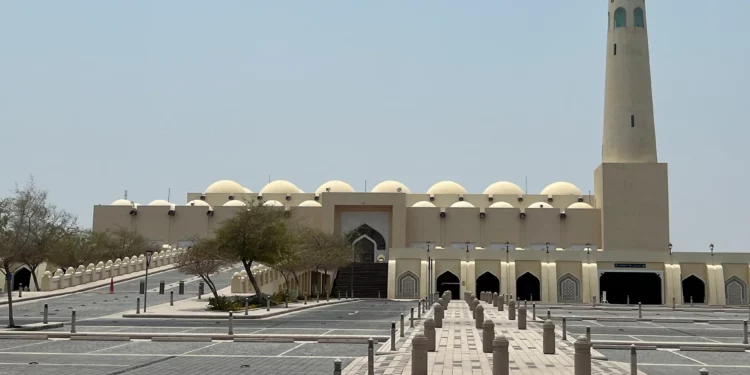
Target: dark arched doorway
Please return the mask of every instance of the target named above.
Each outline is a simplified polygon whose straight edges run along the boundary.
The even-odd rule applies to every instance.
[[[366,224],[364,224],[348,234],[349,241],[351,241],[354,245],[352,260],[353,263],[374,263],[376,259],[375,250],[385,253],[384,252],[387,246],[384,238],[381,233]]]
[[[24,287],[29,287],[31,280],[31,272],[26,268],[21,268],[14,273],[13,280],[13,290],[18,290],[21,285]]]
[[[500,293],[500,281],[496,276],[489,272],[485,272],[477,278],[476,283],[476,290],[475,295],[479,296],[481,292],[485,292]]]
[[[692,303],[705,303],[705,296],[706,292],[705,283],[701,279],[694,275],[692,275],[682,280],[682,285],[683,303],[690,303],[692,298]]]
[[[629,295],[630,304],[636,304],[640,302],[643,304],[662,304],[662,292],[661,279],[657,273],[651,272],[604,272],[600,277],[600,289],[601,293],[598,297],[601,299],[606,290],[607,300],[610,304],[627,304]]]
[[[540,282],[538,278],[531,273],[527,272],[520,276],[516,281],[516,294],[515,299],[521,301],[525,300],[530,301],[540,301]]]
[[[459,277],[449,271],[446,271],[437,277],[436,281],[437,291],[441,297],[445,291],[450,290],[452,295],[452,299],[459,299],[460,289],[460,281]]]

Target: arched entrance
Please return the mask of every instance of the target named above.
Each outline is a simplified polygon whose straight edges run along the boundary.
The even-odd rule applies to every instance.
[[[377,231],[366,224],[363,224],[349,234],[349,238],[353,245],[352,261],[355,263],[372,263],[376,261],[376,251],[380,251],[384,253],[386,249],[386,243],[384,237]]]
[[[516,294],[515,299],[521,301],[525,300],[530,301],[540,301],[540,280],[534,275],[528,272],[526,272],[516,279]]]
[[[437,291],[441,297],[445,291],[450,290],[452,295],[452,299],[459,299],[460,289],[460,278],[448,270],[437,277],[436,281]]]
[[[662,304],[662,281],[658,274],[654,272],[609,272],[605,271],[600,276],[600,301],[605,291],[607,296],[607,301],[611,304],[626,304],[629,296],[629,300],[631,304],[636,304],[640,302],[643,304]]]
[[[690,276],[682,280],[682,291],[683,303],[686,304],[691,302],[691,297],[693,303],[705,303],[706,287],[704,281],[694,275],[690,275]]]
[[[18,290],[21,285],[24,287],[29,287],[31,280],[31,271],[24,267],[19,269],[14,273],[13,280],[13,290]]]
[[[405,271],[401,276],[399,276],[397,284],[398,286],[397,298],[402,299],[415,299],[419,298],[419,285],[420,287],[419,278],[415,274],[409,271]]]
[[[725,281],[726,305],[744,305],[747,300],[747,287],[745,282],[741,279],[734,275]]]
[[[558,281],[558,302],[581,302],[581,285],[580,281],[577,277],[573,275],[568,273],[561,277]]]
[[[485,292],[500,293],[500,283],[499,279],[495,275],[488,271],[479,276],[476,281],[476,290],[475,295],[480,295],[480,292]]]

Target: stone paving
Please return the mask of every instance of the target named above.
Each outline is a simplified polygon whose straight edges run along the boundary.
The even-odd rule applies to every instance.
[[[460,300],[453,300],[449,305],[443,321],[443,328],[436,328],[437,351],[428,355],[429,374],[442,375],[475,374],[492,374],[492,353],[482,353],[482,331],[475,328],[475,322],[467,304]],[[555,355],[546,355],[542,353],[542,332],[540,324],[529,322],[527,330],[517,330],[517,321],[512,321],[507,318],[507,311],[499,312],[491,304],[481,303],[485,308],[485,319],[491,319],[495,324],[495,335],[504,334],[509,341],[510,364],[511,374],[573,374],[573,343],[569,341],[562,341],[559,326],[557,330],[557,349]],[[415,335],[422,330],[422,321],[415,324],[415,329],[408,330],[406,338],[397,338],[397,352],[390,352],[390,342],[386,342],[378,351],[375,361],[375,375],[411,375],[411,342]],[[626,363],[593,360],[592,365],[592,374],[629,374],[629,369]],[[354,360],[344,371],[344,375],[367,375],[367,357]]]

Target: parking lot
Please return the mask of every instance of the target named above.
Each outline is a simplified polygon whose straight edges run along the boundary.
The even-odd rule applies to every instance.
[[[328,374],[332,372],[334,359],[339,358],[345,366],[357,357],[367,356],[367,344],[321,344],[314,342],[272,343],[222,342],[157,342],[138,340],[127,342],[50,340],[46,341],[0,340],[0,363],[3,367],[2,374],[57,374],[64,368],[80,374],[179,374],[183,375],[217,373],[224,374]],[[391,321],[398,321],[401,315],[417,304],[382,300],[365,300],[316,308],[264,320],[235,320],[234,334],[304,334],[325,336],[330,335],[389,336]],[[129,332],[195,333],[227,333],[227,320],[191,319],[92,319],[78,323],[77,332],[110,332],[124,337]],[[70,330],[66,327],[57,330]]]

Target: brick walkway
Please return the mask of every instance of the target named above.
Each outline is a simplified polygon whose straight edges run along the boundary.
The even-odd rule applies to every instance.
[[[461,300],[452,300],[446,312],[443,327],[436,329],[437,351],[428,355],[429,374],[437,375],[492,374],[492,354],[482,353],[482,331],[475,328],[475,322],[467,304]],[[509,341],[510,363],[511,374],[541,374],[550,375],[573,374],[573,358],[574,350],[572,341],[562,341],[560,327],[556,327],[557,342],[555,355],[546,355],[542,353],[542,326],[538,323],[532,323],[530,311],[528,329],[522,331],[517,329],[517,321],[507,320],[507,311],[500,312],[490,304],[482,303],[485,309],[485,319],[491,319],[495,324],[495,334],[504,334]],[[381,346],[375,358],[375,375],[411,375],[411,339],[423,329],[423,320],[415,322],[415,329],[407,329],[405,338],[397,337],[397,352],[390,352],[390,341]],[[629,365],[624,363],[593,360],[592,365],[592,374],[629,375]],[[344,371],[344,375],[367,375],[367,358],[363,357],[352,362]],[[433,316],[431,311],[427,316]]]

